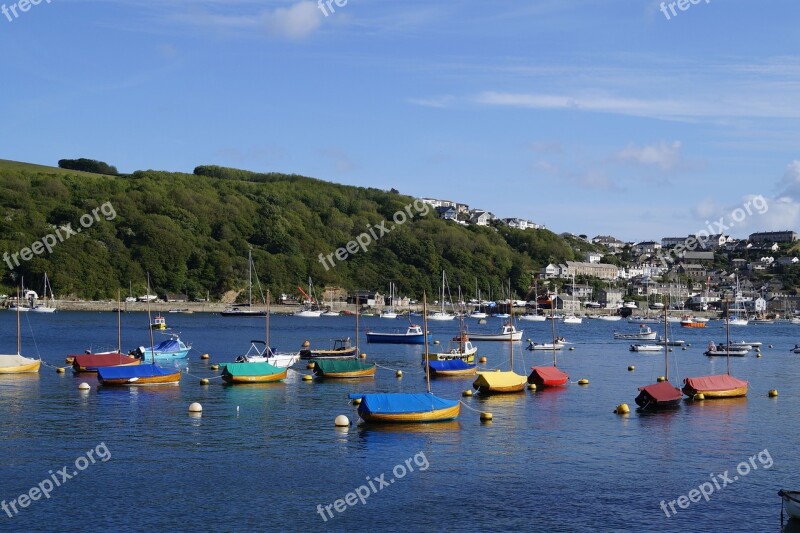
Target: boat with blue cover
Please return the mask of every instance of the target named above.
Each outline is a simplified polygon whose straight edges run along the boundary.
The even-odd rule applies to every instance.
[[[405,332],[398,330],[391,332],[377,332],[366,330],[367,343],[413,344],[424,344],[426,336],[423,334],[422,329],[419,325],[411,324]],[[427,336],[429,341],[431,335],[430,330]]]
[[[151,348],[147,348],[140,346],[136,351],[143,360],[149,360],[166,361],[186,358],[192,346],[182,342],[177,334],[172,334],[170,338],[163,341],[157,345]]]

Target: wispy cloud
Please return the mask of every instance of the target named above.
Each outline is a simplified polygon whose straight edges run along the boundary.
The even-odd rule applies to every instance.
[[[408,102],[412,104],[425,107],[442,108],[448,107],[455,99],[452,95],[447,95],[443,96],[426,98],[409,98]]]
[[[654,166],[666,171],[671,170],[680,165],[682,158],[682,143],[674,140],[671,144],[663,141],[657,144],[639,147],[632,144],[620,151],[616,155],[616,159],[623,162],[627,162],[649,167]]]

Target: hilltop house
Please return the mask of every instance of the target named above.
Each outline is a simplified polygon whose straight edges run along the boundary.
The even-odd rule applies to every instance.
[[[455,207],[451,206],[442,206],[436,208],[436,212],[440,219],[448,220],[457,221],[458,212]]]

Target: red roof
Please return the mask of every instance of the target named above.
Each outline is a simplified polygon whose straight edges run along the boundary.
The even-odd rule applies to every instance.
[[[723,373],[722,375],[715,375],[709,376],[685,378],[684,383],[693,389],[699,391],[722,391],[740,388],[746,386],[748,382]]]
[[[682,394],[680,390],[667,381],[658,383],[639,388],[638,390],[644,392],[650,396],[654,401],[659,403],[679,400],[682,398]]]

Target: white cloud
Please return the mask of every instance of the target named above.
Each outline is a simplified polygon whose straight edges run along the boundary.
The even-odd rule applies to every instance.
[[[640,147],[630,145],[616,154],[616,158],[621,161],[634,163],[646,166],[655,166],[663,170],[671,170],[677,167],[681,162],[682,156],[681,152],[682,144],[679,140],[669,143],[663,141],[658,144]]]
[[[443,108],[447,107],[454,101],[454,97],[450,95],[443,96],[426,98],[409,98],[407,102],[424,107]]]
[[[321,24],[322,14],[315,3],[310,1],[301,1],[287,8],[278,8],[272,11],[265,11],[262,15],[265,27],[269,35],[276,37],[282,37],[292,39],[301,39],[315,32]]]
[[[800,160],[795,160],[787,166],[787,169],[783,177],[777,185],[782,189],[781,196],[786,196],[800,200]]]

